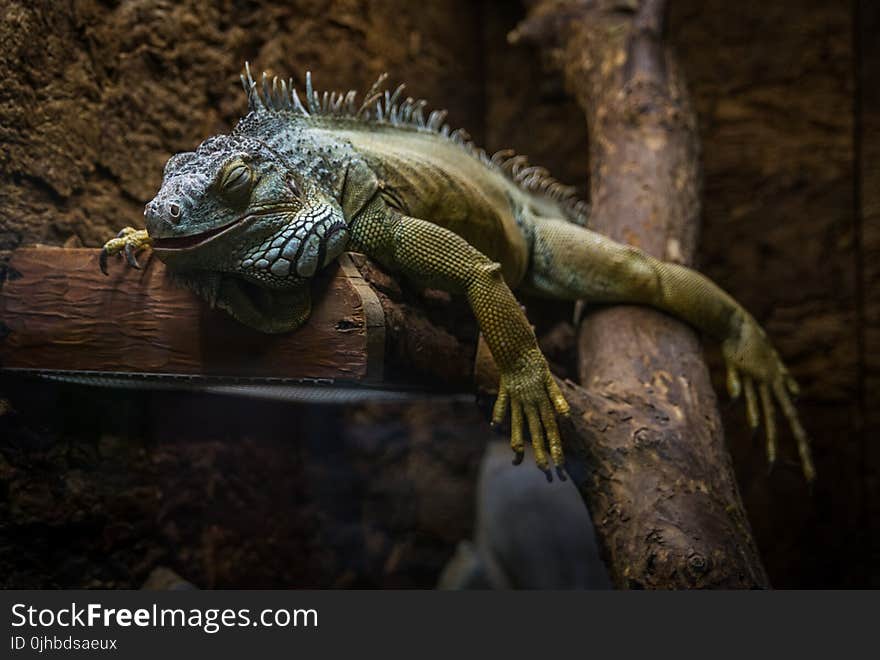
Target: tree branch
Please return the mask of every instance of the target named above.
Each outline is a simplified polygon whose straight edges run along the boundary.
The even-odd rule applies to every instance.
[[[725,445],[715,397],[697,338],[689,327],[651,309],[620,306],[593,311],[580,328],[580,380],[586,390],[568,384],[566,392],[573,409],[572,422],[564,431],[567,452],[576,459],[570,470],[591,512],[615,585],[636,588],[767,587],[768,581],[748,524]],[[511,38],[528,40],[554,53],[569,87],[587,114],[590,143],[592,228],[666,260],[691,263],[695,249],[699,214],[699,171],[696,120],[674,59],[662,43],[665,1],[645,0],[632,12],[633,2],[544,0],[535,4]]]

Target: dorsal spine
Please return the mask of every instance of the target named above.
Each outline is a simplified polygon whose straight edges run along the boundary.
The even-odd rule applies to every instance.
[[[488,167],[500,171],[525,191],[545,197],[556,203],[573,223],[587,225],[590,208],[588,203],[578,198],[576,188],[559,183],[545,168],[530,165],[527,158],[509,149],[499,151],[491,156],[473,143],[468,133],[462,129],[452,130],[445,122],[447,111],[435,109],[425,116],[426,100],[408,97],[400,101],[405,85],[399,85],[393,92],[382,87],[388,76],[382,73],[365,94],[359,106],[355,90],[318,93],[313,87],[311,72],[306,73],[305,104],[301,101],[291,78],[286,81],[275,76],[271,78],[263,71],[260,88],[251,73],[249,63],[245,63],[245,71],[240,77],[248,100],[249,110],[254,113],[275,112],[286,112],[305,117],[322,117],[346,119],[366,123],[434,133],[460,145],[465,151]]]

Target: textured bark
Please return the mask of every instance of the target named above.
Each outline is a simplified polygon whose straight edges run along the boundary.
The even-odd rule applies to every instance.
[[[724,441],[716,401],[696,336],[685,326],[652,310],[621,307],[593,312],[582,325],[580,378],[589,395],[571,387],[568,393],[574,409],[572,432],[565,433],[567,443],[583,460],[586,472],[574,475],[591,512],[615,582],[620,588],[761,587],[768,584],[744,511]],[[618,240],[628,242],[659,258],[688,264],[693,260],[699,216],[699,178],[696,122],[676,61],[662,43],[665,1],[644,0],[634,12],[617,2],[539,2],[513,35],[555,48],[568,84],[587,113],[590,136],[592,227]]]
[[[317,279],[312,315],[299,333],[268,336],[246,328],[219,309],[211,309],[194,293],[177,286],[167,277],[164,265],[152,256],[143,259],[143,270],[136,270],[116,261],[108,278],[98,272],[98,249],[25,248],[15,251],[10,261],[7,281],[0,287],[0,315],[3,325],[3,338],[0,342],[0,364],[3,368],[259,377],[326,378],[350,381],[381,380],[385,327],[377,298],[362,296],[356,270],[351,277],[344,266],[324,273]]]
[[[363,255],[349,253],[341,257],[339,266],[325,270],[314,282],[312,312],[307,322],[294,333],[266,335],[243,326],[220,309],[212,309],[194,293],[175,284],[159,259],[144,255],[140,271],[116,261],[108,278],[98,274],[98,250],[39,247],[15,250],[8,265],[5,282],[0,283],[0,369],[111,372],[200,376],[316,379],[381,384],[386,370],[399,382],[417,383],[429,380],[438,389],[471,386],[476,342],[475,323],[465,316],[467,306],[440,292],[413,292],[402,287]]]

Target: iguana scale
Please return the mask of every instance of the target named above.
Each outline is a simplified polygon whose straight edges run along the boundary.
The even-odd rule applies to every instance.
[[[291,82],[264,76],[259,87],[247,66],[242,78],[250,110],[230,134],[208,138],[195,151],[174,155],[167,163],[161,188],[145,209],[146,230],[127,228],[103,247],[101,268],[106,271],[106,256],[123,251],[133,266],[137,250],[148,246],[185,283],[243,323],[265,332],[288,332],[302,325],[310,314],[310,279],[346,250],[357,250],[413,281],[466,295],[502,376],[492,421],[499,424],[511,410],[511,444],[517,463],[523,459],[525,428],[529,429],[537,466],[550,476],[545,437],[553,463],[560,468],[564,458],[555,416],[569,410],[511,288],[558,299],[645,304],[675,315],[721,343],[727,367],[727,387],[734,398],[744,391],[749,425],[757,429],[763,408],[769,461],[776,458],[775,404],[780,406],[793,431],[807,480],[815,477],[808,441],[790,398],[798,387],[755,319],[715,284],[690,268],[662,261],[585,228],[590,208],[545,171],[508,151],[490,157],[472,144],[464,131],[450,131],[442,111],[425,112],[425,101],[401,98],[403,85],[392,92],[382,89],[383,75],[358,104],[356,93],[317,93],[307,73],[304,104]]]

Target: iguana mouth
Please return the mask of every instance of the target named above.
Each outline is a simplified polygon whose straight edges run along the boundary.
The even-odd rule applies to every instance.
[[[199,247],[237,225],[245,219],[246,216],[221,226],[201,233],[184,236],[153,239],[152,246],[153,250],[158,251],[177,251],[190,250]]]
[[[151,245],[152,249],[159,253],[179,252],[188,251],[201,247],[232,229],[257,217],[282,212],[289,209],[286,205],[270,207],[251,212],[224,225],[199,233],[182,236],[154,238]]]

